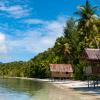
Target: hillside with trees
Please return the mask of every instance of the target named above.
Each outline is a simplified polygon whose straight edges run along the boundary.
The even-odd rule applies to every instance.
[[[50,76],[49,68],[49,64],[58,63],[56,64],[66,63],[66,64],[70,63],[73,65],[74,73],[74,78],[77,79],[84,79],[84,73],[83,69],[84,67],[81,62],[81,54],[85,47],[86,48],[100,48],[100,19],[99,14],[97,17],[97,12],[98,8],[96,7],[92,7],[88,1],[86,1],[86,4],[82,6],[80,6],[78,10],[74,13],[78,16],[78,19],[70,18],[66,21],[66,24],[64,28],[63,36],[57,38],[53,47],[43,52],[38,54],[38,55],[26,62],[23,61],[6,63],[0,63],[0,76],[19,77],[31,77],[42,78],[46,78]]]

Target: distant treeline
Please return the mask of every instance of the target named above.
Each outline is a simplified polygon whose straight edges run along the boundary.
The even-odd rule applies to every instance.
[[[75,14],[79,15],[79,19],[69,18],[69,20],[67,20],[66,25],[64,28],[63,36],[60,37],[56,39],[56,41],[53,47],[51,48],[50,48],[42,53],[39,54],[30,60],[26,62],[21,61],[17,62],[5,63],[0,63],[0,76],[23,77],[30,77],[45,78],[50,76],[49,65],[49,64],[54,63],[70,63],[73,65],[74,73],[74,78],[77,79],[84,79],[84,74],[83,69],[84,65],[81,60],[81,56],[80,56],[84,48],[100,48],[100,18],[96,13],[97,8],[95,7],[91,7],[90,2],[89,4],[88,0],[84,6],[80,6],[78,10]]]

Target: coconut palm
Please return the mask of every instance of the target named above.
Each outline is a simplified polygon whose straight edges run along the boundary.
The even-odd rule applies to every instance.
[[[66,38],[62,36],[63,37],[59,37],[56,41],[55,45],[54,46],[54,50],[56,55],[59,56],[60,59],[59,60],[60,63],[67,63],[71,61],[70,58],[71,58],[70,54],[70,50],[71,48],[69,43],[68,43]]]
[[[97,9],[97,7],[91,7],[90,3],[87,1],[89,0],[87,0],[85,6],[79,6],[79,10],[75,13],[78,14],[80,17],[78,25],[78,30],[84,38],[86,43],[88,38],[89,40],[89,37],[92,37],[93,38],[96,45],[98,48],[98,46],[97,42],[95,38],[95,34],[99,33],[98,32],[98,29],[96,24],[95,23],[96,19],[97,21],[97,15],[95,15],[95,13]]]
[[[66,38],[62,37],[60,39],[59,37],[56,41],[55,45],[57,48],[59,53],[60,52],[61,53],[62,51],[62,54],[68,54],[66,53],[70,54],[70,47],[66,40]]]

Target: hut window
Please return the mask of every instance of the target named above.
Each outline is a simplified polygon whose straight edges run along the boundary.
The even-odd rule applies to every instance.
[[[68,74],[68,72],[65,73]]]

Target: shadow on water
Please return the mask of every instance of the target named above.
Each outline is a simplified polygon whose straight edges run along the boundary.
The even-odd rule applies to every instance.
[[[88,94],[93,95],[97,94],[95,95],[100,95],[100,86],[99,86],[95,88],[93,87],[87,88],[89,87],[82,87],[74,88],[75,91],[82,92],[82,94]]]

